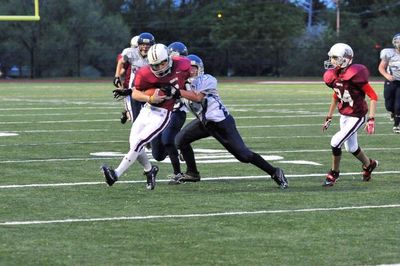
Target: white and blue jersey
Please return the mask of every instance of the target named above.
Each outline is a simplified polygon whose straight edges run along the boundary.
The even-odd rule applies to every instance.
[[[201,104],[191,103],[189,107],[196,116],[203,121],[208,121],[219,122],[225,119],[229,114],[228,110],[223,104],[218,93],[217,88],[217,82],[216,78],[208,74],[204,74],[195,78],[191,84],[191,89],[197,93],[201,93],[205,95]]]
[[[394,80],[400,81],[400,53],[396,52],[397,51],[393,48],[386,48],[381,51],[380,55],[380,59],[388,63],[388,72],[396,79]]]

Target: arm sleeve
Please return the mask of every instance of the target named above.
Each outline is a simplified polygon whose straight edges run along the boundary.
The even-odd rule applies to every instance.
[[[369,83],[366,83],[366,84],[362,86],[362,89],[371,100],[373,100],[377,101],[378,99],[378,97],[376,93]]]

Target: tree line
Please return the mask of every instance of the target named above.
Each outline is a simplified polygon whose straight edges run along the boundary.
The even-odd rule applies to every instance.
[[[222,0],[216,1],[206,0],[64,0],[40,0],[40,22],[0,21],[0,61],[2,73],[7,73],[11,66],[16,66],[25,72],[19,72],[32,78],[59,77],[76,77],[92,75],[110,76],[114,74],[117,54],[127,47],[131,38],[142,32],[150,32],[155,36],[156,41],[167,45],[175,41],[182,41],[188,48],[190,53],[197,54],[203,59],[207,72],[217,75],[240,76],[319,76],[323,71],[323,61],[327,59],[327,51],[335,42],[344,42],[352,46],[355,53],[354,62],[365,64],[370,68],[371,74],[376,75],[380,49],[391,46],[392,36],[400,31],[400,1],[388,0],[338,0],[340,14],[336,8],[318,1],[313,0],[312,24],[309,25],[309,15],[298,1],[280,0]],[[2,0],[0,7],[0,15],[33,14],[33,1]],[[338,14],[340,21],[339,28],[337,24]]]

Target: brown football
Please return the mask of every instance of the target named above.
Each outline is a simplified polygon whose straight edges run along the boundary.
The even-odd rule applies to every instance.
[[[166,94],[161,90],[158,88],[150,88],[145,90],[144,89],[144,93],[149,96],[151,96],[156,92],[154,91],[159,90],[158,93],[158,95],[163,96]]]

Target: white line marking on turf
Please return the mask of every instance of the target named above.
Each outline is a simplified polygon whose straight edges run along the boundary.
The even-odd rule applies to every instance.
[[[399,208],[400,204],[393,204],[389,205],[353,206],[349,206],[326,208],[319,208],[299,209],[277,210],[244,211],[221,212],[217,213],[177,214],[138,216],[105,217],[95,218],[68,219],[58,220],[43,220],[21,221],[8,221],[0,223],[1,226],[18,225],[50,224],[61,223],[88,222],[101,222],[110,221],[133,220],[149,220],[166,219],[187,218],[208,217],[231,216],[251,215],[264,214],[273,214],[296,213],[321,212],[332,211],[360,210],[367,209],[397,208]]]
[[[0,189],[28,188],[51,187],[62,187],[77,186],[106,185],[104,181],[97,182],[85,182],[63,183],[53,183],[33,184],[15,185],[17,184],[11,185],[0,185]],[[201,180],[204,181],[232,180],[255,179],[270,179],[270,175],[261,175],[257,176],[233,176],[211,177],[202,177]],[[286,177],[291,178],[314,177],[319,177],[323,178],[327,173],[315,173],[313,174],[299,174],[285,175]],[[400,171],[389,171],[375,172],[374,170],[374,175],[399,174],[400,174]],[[133,180],[129,181],[119,181],[115,184],[123,184],[144,183],[144,180]],[[341,176],[345,176],[360,175],[361,172],[351,172],[347,173],[341,173]],[[169,182],[169,179],[157,179],[157,182]],[[99,179],[101,176],[99,173]]]

